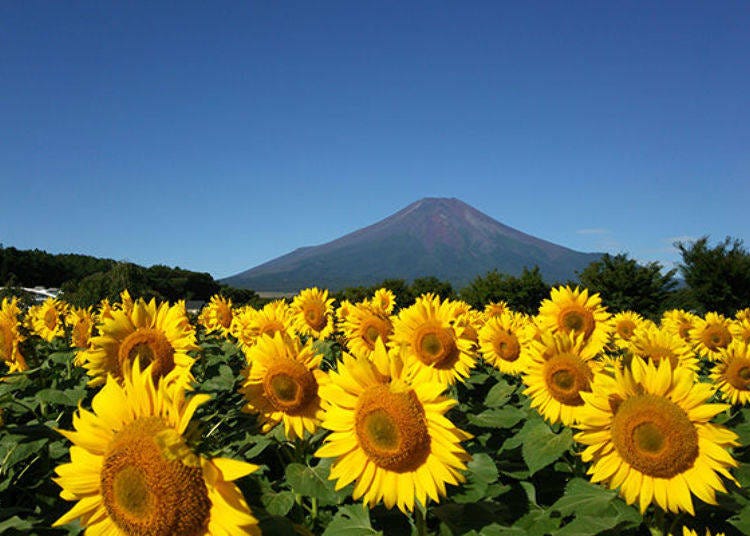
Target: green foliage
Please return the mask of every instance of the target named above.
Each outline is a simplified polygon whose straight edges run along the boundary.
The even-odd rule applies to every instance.
[[[473,307],[480,310],[486,305],[492,302],[505,301],[513,310],[530,314],[537,314],[540,302],[549,296],[551,287],[543,281],[538,266],[530,270],[524,267],[521,275],[517,277],[501,273],[496,270],[489,272],[484,276],[478,276],[466,287],[461,290],[460,297]]]
[[[707,235],[691,243],[680,242],[674,243],[682,255],[681,272],[701,313],[713,311],[726,315],[731,315],[750,304],[750,254],[743,246],[743,240],[728,237],[711,249],[708,245]]]
[[[657,319],[663,311],[663,304],[676,284],[674,277],[676,270],[672,269],[662,275],[662,265],[654,261],[643,266],[625,254],[614,255],[604,254],[600,260],[593,262],[579,273],[579,279],[582,286],[588,289],[590,293],[599,293],[603,303],[611,313],[629,310],[637,312],[648,318]]]

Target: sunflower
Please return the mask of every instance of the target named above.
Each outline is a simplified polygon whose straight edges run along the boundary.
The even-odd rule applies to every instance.
[[[704,318],[697,317],[694,327],[690,331],[690,336],[699,354],[711,360],[716,360],[720,355],[721,350],[729,345],[732,339],[732,335],[729,329],[730,323],[724,316],[714,312],[708,312]]]
[[[690,331],[695,325],[698,316],[692,313],[679,309],[673,309],[664,312],[661,319],[661,327],[680,336],[685,341],[692,345],[693,343],[690,336]]]
[[[552,288],[550,299],[545,299],[541,304],[536,318],[540,328],[554,332],[569,333],[576,335],[582,335],[584,344],[591,347],[594,353],[601,352],[608,341],[612,327],[608,320],[610,316],[605,307],[602,306],[599,294],[594,294],[590,296],[587,289],[579,290],[579,288],[572,289],[568,286]]]
[[[88,348],[95,323],[92,307],[85,308],[71,307],[66,318],[66,324],[71,327],[71,345],[76,348]]]
[[[442,303],[438,295],[426,294],[419,297],[413,305],[400,311],[398,316],[394,320],[394,332],[391,338],[391,346],[403,348],[408,375],[416,381],[436,381],[442,384],[452,384],[467,377],[476,360],[473,341],[465,335],[465,330],[457,324],[461,311],[459,302],[446,300]]]
[[[687,527],[683,525],[683,536],[703,536],[695,530]],[[711,530],[705,527],[704,536],[712,536]],[[721,532],[713,534],[713,536],[725,536],[725,533]]]
[[[11,299],[3,298],[0,308],[0,359],[5,362],[8,367],[10,373],[28,370],[28,366],[19,348],[19,344],[25,339],[19,330],[20,326],[18,318],[21,312],[18,306],[16,296]]]
[[[346,315],[346,320],[340,324],[340,328],[344,335],[350,353],[358,357],[369,357],[375,349],[375,342],[379,339],[387,343],[393,331],[393,326],[390,316],[384,312],[383,308],[370,305],[371,302],[363,302],[355,305],[351,305]]]
[[[292,320],[292,311],[284,300],[276,300],[266,304],[262,309],[257,310],[249,306],[241,308],[235,315],[231,329],[231,333],[237,338],[238,344],[245,353],[254,345],[259,337],[263,335],[268,335],[272,336],[276,333],[280,333],[286,337],[291,337],[293,333]]]
[[[472,308],[468,303],[461,301],[457,301],[457,310],[458,316],[454,324],[457,327],[463,329],[463,337],[472,341],[475,346],[478,344],[478,333],[484,323],[484,314]]]
[[[615,347],[621,349],[626,349],[636,329],[644,323],[644,318],[638,313],[631,311],[622,311],[612,316],[610,320],[614,328],[612,334],[612,339]]]
[[[523,314],[507,310],[501,314],[489,317],[479,332],[479,347],[484,359],[503,373],[518,376],[525,370],[528,364],[528,353],[534,334],[534,329],[530,322]]]
[[[333,331],[334,327],[333,308],[333,299],[328,297],[328,291],[315,288],[303,289],[293,300],[291,306],[293,314],[293,322],[295,330],[301,335],[306,335],[321,339],[328,337]]]
[[[259,533],[256,520],[252,515],[240,491],[232,481],[251,473],[259,467],[242,461],[222,458],[209,459],[195,454],[189,445],[186,431],[196,408],[210,399],[208,395],[198,393],[187,400],[183,386],[175,383],[169,384],[162,377],[154,386],[150,366],[141,372],[137,358],[132,367],[126,367],[121,384],[111,379],[92,399],[93,413],[79,408],[73,419],[73,431],[59,431],[73,443],[70,452],[71,462],[57,466],[55,482],[62,488],[60,495],[65,500],[78,501],[73,508],[55,522],[54,527],[79,519],[88,534],[131,534],[163,536],[180,535],[187,536]]]
[[[736,319],[730,323],[729,328],[734,340],[740,340],[738,341],[750,343],[750,318],[744,318],[742,319]]]
[[[391,367],[390,375],[375,365],[389,360],[384,345],[378,340],[372,361],[353,357],[344,353],[336,371],[329,372],[329,382],[321,388],[321,394],[327,404],[322,426],[332,431],[314,456],[335,458],[328,478],[336,481],[337,490],[355,481],[352,497],[372,507],[382,501],[388,509],[397,506],[402,512],[413,511],[416,501],[426,506],[428,498],[436,502],[447,493],[446,484],[457,485],[466,480],[462,473],[470,457],[459,444],[472,436],[457,428],[445,417],[445,413],[456,404],[455,400],[442,396],[445,386],[441,383],[426,381],[410,385],[401,378],[399,367]]]
[[[734,404],[740,404],[744,405],[750,403],[750,344],[735,339],[725,348],[720,351],[720,356],[714,366],[711,377],[724,399]]]
[[[735,320],[743,321],[744,320],[750,320],[750,307],[742,309],[736,311],[735,316],[734,315]]]
[[[485,305],[483,312],[486,320],[494,316],[498,316],[505,312],[510,310],[510,309],[506,301],[500,300],[495,302],[491,302]]]
[[[219,331],[223,336],[227,336],[230,332],[233,318],[232,299],[217,294],[211,297],[209,303],[204,306],[197,321],[205,328],[208,333]]]
[[[394,294],[391,290],[384,288],[380,288],[375,291],[373,298],[368,302],[371,306],[386,315],[391,315],[397,302]]]
[[[693,352],[692,347],[675,333],[653,326],[646,325],[635,330],[634,335],[630,338],[629,352],[640,357],[645,360],[650,360],[656,363],[662,360],[667,360],[673,368],[681,366],[697,372],[699,365],[699,361]]]
[[[26,323],[29,330],[36,334],[46,341],[51,342],[54,338],[64,336],[65,330],[64,320],[68,309],[68,305],[60,300],[53,298],[48,298],[41,304],[32,306],[27,313]]]
[[[527,365],[522,378],[527,387],[524,392],[530,399],[531,407],[536,408],[543,417],[551,423],[561,422],[566,425],[571,425],[576,419],[583,405],[582,393],[590,390],[590,384],[596,372],[600,372],[601,364],[593,358],[597,356],[592,347],[583,343],[583,334],[575,335],[571,333],[543,333],[540,340],[535,340],[529,348]]]
[[[719,475],[734,481],[728,469],[738,465],[726,448],[738,444],[737,435],[723,426],[708,423],[714,416],[728,408],[728,404],[706,404],[713,394],[713,386],[696,381],[693,372],[682,367],[672,368],[666,359],[656,364],[635,357],[630,366],[614,372],[613,376],[601,374],[595,377],[590,393],[582,393],[585,402],[576,427],[582,430],[573,437],[586,446],[581,455],[584,462],[593,462],[588,471],[593,482],[604,482],[612,489],[617,489],[629,505],[638,500],[641,513],[653,502],[664,510],[694,512],[691,492],[707,503],[716,504],[715,491],[726,491]]]
[[[191,379],[190,369],[195,360],[187,353],[199,349],[196,345],[194,328],[188,321],[184,307],[181,303],[171,306],[166,302],[157,305],[154,299],[147,303],[142,299],[137,299],[134,303],[130,313],[123,309],[111,310],[112,317],[103,319],[98,327],[100,335],[92,337],[90,347],[80,354],[80,360],[92,378],[88,385],[95,386],[104,383],[108,374],[118,379],[122,381],[124,365],[132,363],[138,356],[144,365],[153,364],[151,371],[155,376],[179,377],[186,380]]]
[[[310,340],[303,347],[298,341],[283,337],[281,333],[276,333],[272,336],[266,335],[259,337],[256,343],[246,354],[250,366],[243,371],[244,381],[240,391],[246,399],[246,403],[242,410],[249,413],[258,413],[263,424],[262,431],[267,432],[282,421],[286,437],[291,439],[304,437],[304,432],[314,433],[322,416],[321,402],[318,392],[320,385],[325,382],[326,376],[319,368],[323,355],[315,353]]]

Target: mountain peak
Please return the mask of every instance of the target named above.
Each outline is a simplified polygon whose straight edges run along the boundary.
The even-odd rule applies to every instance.
[[[449,281],[457,287],[467,284],[471,279],[494,269],[514,275],[519,275],[524,267],[539,266],[544,277],[550,281],[564,281],[575,277],[576,273],[601,255],[577,252],[532,236],[505,225],[456,198],[424,197],[380,221],[319,246],[305,247],[224,280],[231,285],[265,291],[295,291],[305,287],[317,285],[335,290],[349,286],[376,284],[387,278],[411,279],[423,276],[434,276]]]

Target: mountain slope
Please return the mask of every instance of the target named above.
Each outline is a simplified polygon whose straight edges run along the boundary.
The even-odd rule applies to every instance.
[[[475,277],[494,269],[514,275],[519,275],[523,268],[538,265],[545,279],[551,282],[573,279],[576,272],[601,256],[595,253],[580,253],[521,232],[503,224],[457,199],[425,198],[376,223],[319,246],[301,248],[263,264],[225,279],[221,282],[238,287],[266,291],[294,291],[315,285],[335,290],[350,286],[375,284],[386,278],[402,278],[410,280],[416,277],[431,275],[449,281],[458,289]]]

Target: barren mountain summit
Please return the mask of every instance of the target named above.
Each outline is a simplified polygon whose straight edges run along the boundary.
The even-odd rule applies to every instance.
[[[532,236],[505,225],[456,198],[423,198],[378,222],[321,245],[302,248],[223,280],[230,285],[264,291],[294,291],[314,285],[335,290],[350,286],[375,284],[387,278],[411,279],[423,276],[434,276],[450,282],[459,289],[475,277],[494,269],[513,275],[519,275],[523,268],[538,266],[544,278],[551,282],[573,279],[576,272],[600,257],[599,253],[581,253]]]

